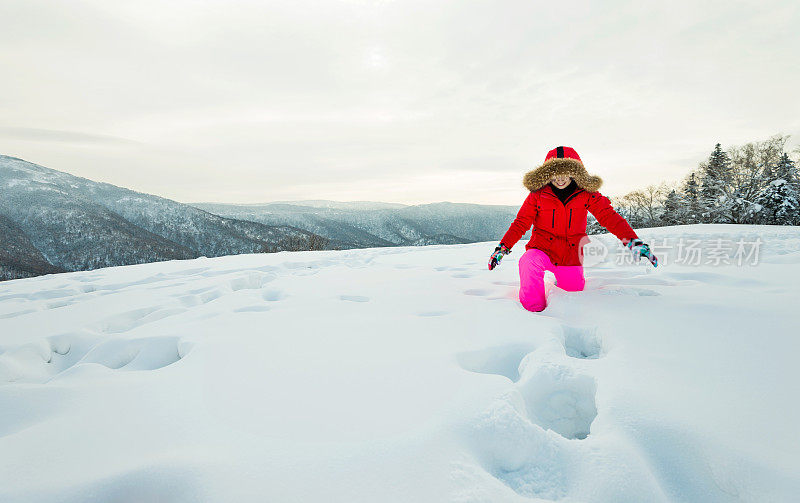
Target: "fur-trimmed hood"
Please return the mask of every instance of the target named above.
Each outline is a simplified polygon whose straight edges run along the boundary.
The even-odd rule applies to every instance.
[[[575,151],[566,147],[559,147],[551,152],[542,165],[526,173],[523,178],[523,185],[531,192],[538,190],[547,184],[554,175],[564,174],[569,176],[576,181],[577,185],[588,192],[597,192],[600,188],[602,184],[602,179],[598,176],[589,175],[582,162],[578,159],[571,158],[570,154]],[[556,157],[556,150],[558,150],[561,156]],[[563,156],[565,150],[568,156]],[[578,157],[577,152],[573,156]]]

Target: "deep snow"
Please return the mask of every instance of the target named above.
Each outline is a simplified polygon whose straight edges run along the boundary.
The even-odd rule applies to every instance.
[[[794,501],[800,493],[800,398],[798,284],[800,277],[800,227],[696,225],[640,230],[640,237],[656,246],[661,265],[616,263],[619,241],[608,235],[592,237],[613,251],[600,265],[586,268],[587,286],[584,292],[565,292],[549,283],[549,307],[541,313],[526,312],[517,301],[517,261],[524,248],[521,242],[494,272],[485,267],[495,243],[465,245],[248,255],[158,263],[64,274],[0,283],[0,502],[69,501],[447,501],[686,502]],[[735,240],[761,238],[757,265],[716,265],[720,240]],[[658,251],[659,241],[698,240],[702,263],[690,266]]]

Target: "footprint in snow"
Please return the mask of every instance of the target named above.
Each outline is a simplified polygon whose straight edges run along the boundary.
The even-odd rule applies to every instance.
[[[199,297],[200,296],[194,295],[185,295],[177,298],[177,300],[185,307],[192,307],[203,304],[202,303]]]
[[[261,289],[265,284],[275,280],[277,276],[273,274],[267,274],[256,272],[252,272],[233,279],[229,283],[230,288],[235,291],[250,289]]]
[[[493,292],[487,289],[469,289],[462,292],[466,295],[473,296],[484,296],[484,297],[489,295]]]
[[[518,287],[519,283],[507,281],[495,281],[491,283],[499,286],[503,286]]]
[[[342,295],[338,298],[343,301],[358,302],[360,303],[367,302],[371,299],[369,297],[354,295]]]
[[[596,392],[596,383],[593,377],[578,373],[566,366],[554,364],[540,364],[525,373],[518,384],[518,388],[525,402],[529,420],[545,429],[549,429],[568,439],[586,439],[590,432],[590,427],[597,415],[595,398]]]
[[[69,298],[65,299],[61,299],[49,302],[45,305],[47,309],[55,309],[68,306],[77,303],[77,300],[73,298]]]
[[[641,288],[637,288],[628,286],[607,286],[601,287],[596,290],[602,295],[615,295],[638,296],[661,296],[659,292],[653,290]]]
[[[455,278],[471,278],[475,276],[475,274],[473,273],[456,273],[458,274],[454,274],[450,277]]]
[[[568,356],[581,359],[597,359],[601,357],[603,350],[602,338],[597,332],[597,327],[582,327],[563,324],[562,329],[565,351]]]
[[[520,343],[493,347],[457,354],[457,360],[461,367],[472,372],[502,375],[516,383],[486,411],[478,417],[468,439],[484,469],[490,474],[522,496],[550,500],[559,500],[566,496],[568,484],[566,467],[569,463],[569,455],[564,449],[564,441],[546,431],[551,430],[567,440],[585,440],[590,433],[592,424],[597,415],[595,379],[564,365],[532,360],[536,349],[533,344]],[[602,351],[602,342],[595,327],[562,326],[564,348],[568,355],[577,358],[598,358]]]
[[[170,365],[185,357],[191,349],[191,344],[181,342],[178,337],[151,337],[135,339],[111,338],[104,336],[81,334],[63,334],[9,349],[1,356],[6,363],[11,363],[16,372],[13,382],[33,382],[44,383],[57,376],[72,375],[95,370],[98,365],[108,369],[129,371],[156,370]]]
[[[223,296],[223,291],[217,288],[213,288],[209,290],[202,293],[198,296],[200,300],[203,304],[211,302]]]
[[[279,290],[265,290],[262,294],[262,298],[267,301],[273,302],[282,300],[286,297],[285,293]]]
[[[249,305],[251,306],[246,306],[234,309],[234,312],[240,313],[251,312],[264,312],[270,310],[270,306],[260,305]]]
[[[80,293],[77,289],[67,288],[63,288],[59,289],[56,289],[40,291],[35,293],[14,295],[15,296],[9,296],[3,297],[3,299],[10,298],[25,298],[29,300],[45,300],[62,299],[75,296]]]
[[[167,309],[163,309],[157,306],[136,309],[116,314],[106,318],[95,325],[96,330],[109,334],[123,333],[146,324],[158,321],[187,311],[186,307],[182,307]]]
[[[439,272],[452,271],[458,272],[461,271],[468,271],[469,269],[470,268],[459,266],[439,266],[434,268],[434,270]]]
[[[514,389],[499,398],[486,410],[477,417],[465,439],[466,443],[471,446],[477,459],[485,471],[523,497],[555,501],[566,497],[569,484],[570,453],[566,448],[566,441],[530,421],[526,409],[527,405],[518,390]]]
[[[13,318],[27,314],[37,312],[37,309],[23,309],[23,310],[7,313],[0,315],[0,319],[4,319]]]
[[[465,370],[476,373],[501,375],[515,382],[519,380],[519,367],[522,360],[530,353],[536,349],[533,344],[516,343],[491,347],[478,350],[459,353],[456,358],[459,365]]]

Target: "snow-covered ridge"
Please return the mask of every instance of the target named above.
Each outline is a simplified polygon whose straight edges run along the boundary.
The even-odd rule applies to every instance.
[[[322,200],[288,200],[286,201],[272,201],[267,203],[232,205],[225,204],[228,206],[265,207],[275,205],[288,205],[318,208],[361,210],[392,209],[407,207],[408,205],[397,203],[391,203],[372,201],[344,201]],[[197,206],[201,206],[205,204],[224,204],[226,203],[201,202],[196,203],[187,203]]]
[[[514,217],[517,208],[443,203],[407,207],[392,203],[315,201],[248,206],[213,204],[191,206],[164,198],[74,176],[8,156],[0,156],[0,217],[7,219],[16,230],[13,234],[19,241],[12,244],[17,249],[34,250],[33,254],[8,262],[0,249],[0,280],[37,275],[43,270],[37,265],[43,260],[57,269],[74,270],[175,259],[303,248],[303,242],[324,242],[313,234],[325,237],[328,248],[341,249],[378,246],[452,244],[496,239]],[[10,236],[0,235],[0,239],[10,240]]]
[[[563,292],[548,278],[549,306],[541,314],[526,312],[517,301],[519,247],[494,272],[485,269],[494,242],[467,245],[245,255],[138,265],[10,281],[0,285],[0,501],[247,501],[674,502],[792,501],[800,489],[800,440],[795,433],[800,414],[800,377],[796,361],[800,323],[795,304],[800,292],[800,229],[792,227],[699,225],[638,231],[647,242],[694,242],[711,254],[697,264],[666,260],[659,268],[616,261],[619,243],[609,234],[592,238],[610,251],[605,262],[586,268],[587,286],[584,292]],[[720,242],[761,242],[757,263],[711,265]]]
[[[219,215],[271,225],[290,225],[303,228],[334,240],[352,243],[357,247],[400,246],[427,244],[455,244],[498,239],[506,230],[518,211],[518,206],[502,206],[444,202],[409,206],[367,202],[342,203],[331,201],[294,201],[288,202],[253,205],[198,203],[194,206]]]
[[[226,218],[167,199],[77,177],[8,156],[0,156],[0,185],[3,189],[0,199],[0,216],[15,229],[13,233],[0,235],[6,246],[0,253],[0,280],[35,275],[43,270],[37,264],[43,260],[56,269],[79,270],[163,260],[287,249],[291,240],[311,237],[310,232],[286,226],[272,226]],[[24,256],[6,257],[7,246],[33,251]]]

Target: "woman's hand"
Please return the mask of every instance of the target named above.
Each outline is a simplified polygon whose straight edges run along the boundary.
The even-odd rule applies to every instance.
[[[494,253],[491,255],[490,260],[488,266],[489,270],[493,270],[497,265],[499,265],[503,257],[511,253],[511,250],[506,247],[502,242],[495,249]]]
[[[642,256],[647,258],[655,268],[658,262],[657,257],[653,255],[648,245],[639,239],[630,239],[626,245],[633,253],[636,260],[638,261]]]

